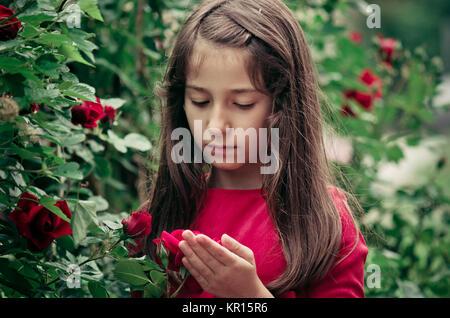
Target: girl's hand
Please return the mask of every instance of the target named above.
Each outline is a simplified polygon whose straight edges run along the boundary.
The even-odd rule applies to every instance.
[[[179,246],[184,255],[182,262],[187,269],[205,291],[219,297],[247,298],[268,297],[274,297],[262,283],[257,274],[253,252],[248,248],[225,234],[221,237],[222,246],[213,240],[202,234],[194,235],[191,231],[185,230],[182,235],[185,240],[180,242]]]

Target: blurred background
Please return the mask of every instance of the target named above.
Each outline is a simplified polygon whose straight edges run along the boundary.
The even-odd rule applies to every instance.
[[[355,0],[290,0],[285,2],[292,10],[303,29],[311,48],[323,94],[324,116],[327,128],[326,146],[334,171],[343,173],[345,177],[340,186],[355,194],[364,211],[358,219],[370,251],[367,261],[365,289],[367,297],[450,297],[449,247],[450,193],[450,2],[445,0],[374,0],[370,2]],[[81,53],[83,61],[74,57],[67,63],[69,70],[82,82],[95,89],[95,96],[114,104],[118,111],[116,120],[111,125],[106,145],[100,145],[99,139],[93,140],[89,149],[96,153],[94,159],[81,148],[69,148],[65,155],[76,159],[83,173],[83,184],[74,182],[62,190],[85,199],[95,197],[104,210],[113,213],[135,210],[146,199],[147,171],[156,167],[148,158],[154,153],[160,127],[159,102],[154,93],[155,85],[161,81],[175,37],[183,21],[200,1],[194,0],[100,0],[98,5],[103,21],[83,14],[80,29],[87,33],[93,45],[85,44]],[[125,147],[122,137],[131,133],[146,137],[152,146],[139,149]],[[43,177],[34,181],[36,186],[47,191],[61,191],[62,187]],[[1,0],[2,5],[20,7],[28,1]],[[379,11],[368,10],[370,4],[377,4]],[[370,28],[370,22],[379,22],[379,27]]]

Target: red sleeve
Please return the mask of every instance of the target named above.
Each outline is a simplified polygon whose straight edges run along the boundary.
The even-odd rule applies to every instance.
[[[300,293],[296,293],[291,290],[280,297],[296,297],[327,298],[351,298],[364,297],[364,266],[368,252],[368,249],[361,233],[355,226],[349,213],[352,213],[348,205],[347,200],[343,192],[334,187],[329,186],[329,190],[335,203],[341,217],[342,231],[338,260],[347,255],[341,262],[334,265],[324,277],[320,280],[311,284],[308,289]]]

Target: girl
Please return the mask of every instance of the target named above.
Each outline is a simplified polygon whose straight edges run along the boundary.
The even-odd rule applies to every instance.
[[[183,25],[173,48],[162,88],[157,92],[163,101],[160,157],[158,170],[153,178],[148,201],[139,208],[152,214],[152,233],[145,239],[144,252],[153,258],[155,248],[154,239],[164,231],[187,229],[179,246],[184,255],[182,262],[202,288],[201,292],[184,288],[178,297],[363,297],[364,265],[368,251],[363,238],[355,223],[343,192],[332,186],[334,179],[329,169],[322,138],[322,117],[312,59],[302,30],[292,13],[280,0],[210,0],[202,2]],[[230,148],[215,147],[212,154],[221,156],[240,147],[245,149],[245,162],[174,162],[171,151],[177,141],[171,139],[174,129],[184,127],[194,133],[194,123],[201,120],[203,133],[208,129],[217,129]],[[261,174],[262,162],[249,162],[250,142],[239,145],[237,135],[229,136],[227,128],[278,129],[278,169],[271,174]],[[192,140],[192,153],[195,147],[205,150],[212,143],[218,144],[203,134],[200,139]],[[193,229],[204,234],[193,235]],[[265,138],[258,134],[258,140]]]

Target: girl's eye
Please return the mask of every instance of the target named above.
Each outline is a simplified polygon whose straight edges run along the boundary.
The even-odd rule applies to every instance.
[[[234,103],[239,107],[244,109],[248,109],[251,108],[254,104],[255,103],[251,104],[242,104]],[[200,102],[191,100],[192,103],[197,106],[203,106],[209,103],[209,101]]]
[[[252,107],[254,104],[244,104],[246,105],[242,104],[238,104],[236,103],[237,106],[244,109],[248,109]]]
[[[191,102],[195,105],[199,106],[203,106],[207,104],[208,102],[209,101],[202,102],[192,101],[191,99]]]

